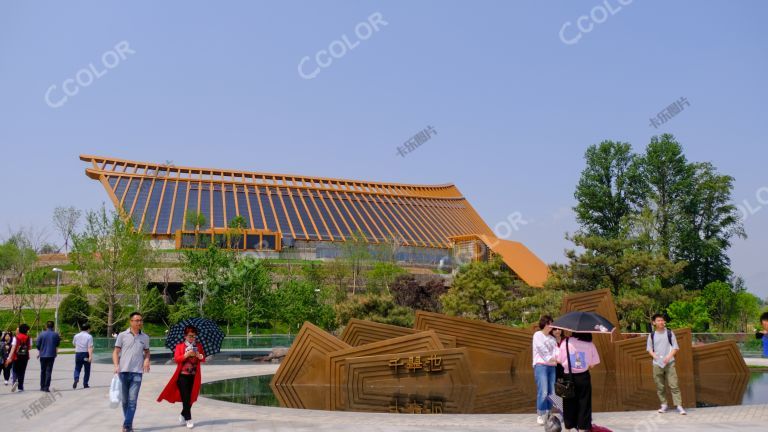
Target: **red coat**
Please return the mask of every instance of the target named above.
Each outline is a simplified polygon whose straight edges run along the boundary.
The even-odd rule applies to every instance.
[[[177,362],[177,368],[174,374],[157,399],[158,402],[165,400],[172,403],[181,402],[180,392],[177,385],[177,381],[184,361],[185,347],[185,343],[181,341],[176,347],[174,351],[174,361]],[[198,367],[194,376],[194,381],[191,396],[191,404],[196,401],[199,393],[201,382],[201,368]],[[205,362],[205,355],[202,344],[198,343],[197,346],[198,353],[203,354],[204,358],[198,362],[202,363]]]

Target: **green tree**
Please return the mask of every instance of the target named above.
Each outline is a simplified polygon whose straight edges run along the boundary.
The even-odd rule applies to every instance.
[[[270,320],[275,312],[273,295],[271,290],[272,282],[268,266],[262,260],[258,260],[252,257],[244,257],[236,262],[231,269],[229,281],[230,288],[229,293],[231,302],[228,315],[234,322],[246,325],[246,335],[250,334],[251,325],[256,322],[265,322]]]
[[[675,248],[679,246],[677,239],[679,226],[684,216],[684,202],[691,191],[693,170],[683,153],[682,147],[671,134],[664,134],[659,137],[654,136],[646,149],[645,153],[637,158],[633,164],[632,170],[637,173],[638,180],[633,182],[634,187],[631,195],[634,205],[638,208],[650,208],[654,213],[655,230],[658,234],[658,240],[661,253],[669,259],[674,261],[676,254]]]
[[[628,195],[631,190],[632,177],[630,171],[635,156],[631,153],[631,144],[611,141],[604,141],[597,145],[590,146],[585,153],[586,166],[582,172],[574,196],[578,202],[574,209],[577,220],[580,224],[582,233],[611,238],[618,237],[621,233],[621,220],[631,213],[631,207]]]
[[[503,321],[510,318],[505,312],[508,308],[511,297],[512,276],[502,268],[499,258],[489,262],[477,261],[463,267],[456,276],[450,289],[440,299],[446,313],[473,319],[480,319],[492,323]]]
[[[170,311],[169,307],[166,303],[162,295],[157,287],[153,287],[147,290],[141,310],[139,309],[143,316],[144,321],[157,324],[167,324],[169,319]]]
[[[667,312],[670,318],[669,327],[674,329],[681,328],[691,328],[693,332],[706,332],[711,321],[707,308],[707,304],[703,297],[698,297],[690,301],[682,300],[676,301],[669,305]]]
[[[11,305],[11,309],[13,317],[11,323],[6,324],[9,327],[16,327],[12,324],[18,325],[22,323],[22,308],[26,300],[25,293],[23,287],[25,275],[29,272],[34,270],[38,258],[29,233],[22,230],[12,233],[6,241],[0,245],[0,273],[5,274],[8,282],[7,292]]]
[[[185,226],[189,229],[194,231],[195,242],[194,247],[198,248],[200,244],[199,240],[199,231],[205,228],[208,224],[207,218],[204,214],[193,209],[188,209],[185,214]]]
[[[760,313],[760,299],[756,296],[745,291],[741,291],[736,293],[736,331],[741,332],[745,332],[749,331],[748,327]]]
[[[298,329],[304,321],[308,321],[325,329],[331,329],[335,323],[335,314],[333,308],[325,302],[325,293],[308,281],[295,279],[289,279],[281,284],[275,293],[275,302],[279,320],[285,323],[292,329]]]
[[[686,266],[684,262],[673,263],[663,255],[643,250],[640,240],[632,238],[608,238],[578,234],[568,238],[578,247],[584,250],[580,253],[575,250],[566,250],[566,256],[569,261],[567,265],[556,265],[551,267],[551,276],[544,286],[567,291],[585,291],[608,288],[617,297],[622,289],[639,289],[643,281],[649,278],[669,279],[679,273]]]
[[[88,322],[88,318],[91,314],[91,309],[87,298],[81,287],[76,286],[71,289],[69,294],[65,297],[60,305],[60,310],[62,322],[73,325],[79,328],[83,324]]]
[[[389,292],[392,285],[396,278],[406,272],[403,268],[392,262],[384,261],[378,261],[373,263],[366,275],[366,291],[373,293]]]
[[[244,217],[238,215],[231,219],[228,224],[228,246],[234,249],[241,249],[244,245],[244,232],[247,228],[247,223]]]
[[[544,315],[549,315],[554,317],[560,315],[562,301],[566,293],[558,289],[532,287],[520,281],[515,281],[511,287],[512,295],[511,301],[506,303],[504,312],[509,318],[508,323],[519,325],[526,327],[533,323],[538,322],[539,318]]]
[[[226,313],[224,309],[226,302],[225,296],[218,296],[230,270],[235,261],[235,255],[231,251],[219,248],[211,243],[206,249],[184,250],[182,254],[182,271],[184,280],[183,293],[179,302],[195,306],[197,316],[203,317],[207,316],[215,319],[224,318]],[[180,313],[188,313],[190,308],[182,305],[175,310],[174,318],[178,318]]]
[[[341,248],[341,255],[343,260],[347,263],[352,279],[352,294],[354,295],[358,287],[361,283],[361,277],[364,263],[370,259],[370,255],[368,242],[363,233],[359,231],[353,234],[342,243]]]
[[[146,282],[145,270],[153,260],[152,253],[147,235],[135,231],[130,219],[124,219],[115,212],[108,213],[103,205],[100,211],[87,212],[85,229],[82,233],[73,235],[73,248],[70,260],[76,265],[82,284],[98,289],[100,305],[94,309],[95,314],[90,319],[92,325],[97,325],[99,320],[103,320],[101,327],[110,335],[115,325],[125,321],[124,310],[120,305],[125,305],[127,299],[131,299],[137,309],[141,304],[141,291],[136,289]]]
[[[734,179],[730,176],[718,174],[714,166],[709,163],[692,164],[693,172],[691,191],[686,194],[683,207],[683,218],[677,231],[680,239],[675,259],[684,260],[689,263],[679,276],[679,280],[690,289],[700,289],[711,282],[727,280],[731,277],[730,260],[726,252],[731,245],[731,239],[735,237],[747,238],[736,207],[731,202],[731,197]]]
[[[414,311],[410,308],[397,305],[391,295],[384,294],[380,295],[372,294],[365,294],[352,297],[347,300],[340,303],[336,304],[334,308],[337,316],[338,322],[344,325],[352,318],[412,328],[413,327],[415,316]]]
[[[737,310],[737,294],[727,282],[719,281],[708,283],[702,292],[702,297],[707,305],[713,324],[721,331],[725,331],[730,330],[736,316]]]

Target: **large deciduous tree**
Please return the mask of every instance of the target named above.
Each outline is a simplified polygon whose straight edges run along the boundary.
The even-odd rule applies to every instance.
[[[581,231],[585,234],[611,238],[619,236],[621,232],[621,222],[631,211],[629,196],[632,186],[631,168],[635,157],[632,153],[630,144],[626,143],[610,141],[604,141],[597,145],[590,146],[585,153],[586,166],[582,172],[574,195],[578,203],[574,208],[577,220],[581,225]]]
[[[95,310],[90,320],[96,327],[105,329],[107,335],[111,335],[115,325],[125,322],[127,310],[128,300],[133,303],[133,308],[140,309],[142,288],[146,287],[146,269],[153,260],[154,252],[150,246],[148,237],[142,233],[136,232],[130,220],[125,219],[115,212],[108,213],[103,206],[100,210],[87,213],[85,226],[83,232],[73,235],[72,261],[75,265],[83,285],[98,289],[98,298],[105,311]]]

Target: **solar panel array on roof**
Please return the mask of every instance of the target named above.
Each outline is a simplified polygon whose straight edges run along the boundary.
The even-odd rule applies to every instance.
[[[322,241],[342,241],[360,232],[370,242],[381,242],[396,238],[408,245],[447,248],[450,244],[448,237],[469,233],[491,234],[490,230],[453,185],[425,186],[378,183],[257,173],[176,167],[113,159],[84,156],[80,158],[93,163],[93,168],[87,169],[88,175],[102,181],[117,207],[141,230],[156,236],[170,236],[189,227],[185,225],[185,215],[190,210],[204,214],[207,224],[200,229],[224,229],[235,216],[243,217],[249,229],[272,231],[297,240]]]

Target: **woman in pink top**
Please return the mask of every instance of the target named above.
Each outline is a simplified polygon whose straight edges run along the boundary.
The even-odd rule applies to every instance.
[[[579,431],[589,431],[592,424],[592,392],[589,370],[601,362],[590,333],[574,333],[572,338],[568,338],[560,345],[557,361],[563,365],[565,377],[571,376],[575,385],[575,397],[564,399],[563,414],[564,425],[566,429],[578,428]]]

